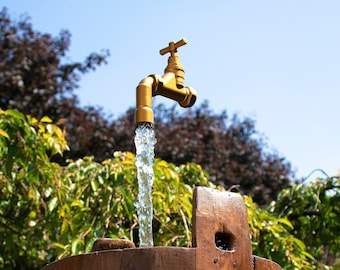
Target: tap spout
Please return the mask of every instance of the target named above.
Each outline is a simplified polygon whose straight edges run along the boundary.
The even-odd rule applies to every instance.
[[[168,72],[161,77],[157,74],[151,75],[143,79],[139,84],[136,89],[136,109],[135,116],[136,126],[147,123],[152,125],[154,120],[152,106],[152,97],[159,95],[166,97],[178,102],[181,107],[189,107],[193,106],[195,102],[197,97],[197,93],[192,87],[188,86],[179,88],[176,84],[176,77],[174,73]]]

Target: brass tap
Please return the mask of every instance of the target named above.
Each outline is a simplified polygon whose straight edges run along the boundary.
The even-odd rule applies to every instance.
[[[169,98],[178,102],[181,107],[190,107],[195,103],[197,95],[196,91],[189,86],[184,87],[184,67],[181,65],[180,60],[177,54],[177,48],[187,44],[186,38],[176,42],[170,42],[168,47],[160,50],[160,54],[163,55],[169,52],[168,64],[164,71],[164,75],[160,76],[156,74],[150,75],[142,80],[137,87],[136,94],[136,112],[135,117],[136,125],[146,123],[153,124],[152,98],[153,96],[160,95]]]

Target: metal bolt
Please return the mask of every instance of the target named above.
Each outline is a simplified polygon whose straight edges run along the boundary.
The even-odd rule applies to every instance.
[[[233,262],[233,268],[237,268],[237,262]]]
[[[214,260],[215,265],[216,264],[218,263],[218,259],[216,257]]]

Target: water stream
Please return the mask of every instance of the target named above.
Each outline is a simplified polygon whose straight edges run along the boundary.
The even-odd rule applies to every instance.
[[[135,140],[136,152],[136,158],[135,163],[137,168],[138,188],[138,193],[137,202],[135,203],[139,220],[139,233],[140,247],[153,247],[152,222],[153,215],[152,196],[152,187],[154,179],[153,162],[154,164],[154,146],[156,143],[155,134],[153,128],[143,125],[141,126],[137,127],[134,142]]]

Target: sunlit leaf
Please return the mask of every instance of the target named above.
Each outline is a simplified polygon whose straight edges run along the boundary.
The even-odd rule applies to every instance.
[[[6,114],[10,115],[14,117],[23,121],[25,121],[25,116],[20,112],[16,110],[8,109],[7,111],[6,109]]]
[[[55,197],[51,199],[48,203],[48,208],[51,213],[53,210],[54,210],[57,205],[58,199],[59,198]]]
[[[2,136],[8,139],[9,139],[9,136],[7,132],[0,128],[0,136]]]
[[[43,116],[40,120],[41,123],[52,123],[52,119],[51,119],[47,116]]]

